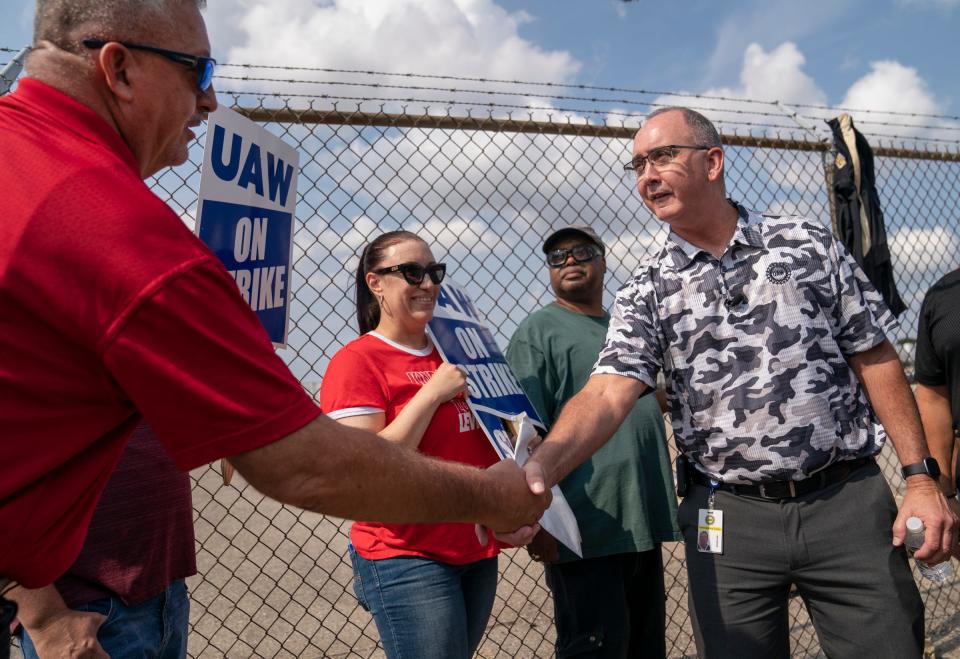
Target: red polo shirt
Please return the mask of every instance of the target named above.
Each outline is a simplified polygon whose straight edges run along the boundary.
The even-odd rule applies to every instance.
[[[273,350],[265,332],[219,261],[141,181],[134,156],[116,131],[90,109],[47,85],[25,78],[15,93],[0,99],[0,188],[3,192],[0,219],[0,574],[33,588],[50,583],[70,566],[78,553],[98,497],[141,414],[149,422],[179,468],[186,471],[217,458],[262,446],[301,428],[320,412]]]

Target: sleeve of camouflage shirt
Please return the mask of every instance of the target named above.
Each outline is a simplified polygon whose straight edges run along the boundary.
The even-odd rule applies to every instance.
[[[630,280],[617,294],[605,342],[592,374],[614,374],[639,380],[651,388],[655,388],[658,373],[663,362],[663,353],[661,325],[662,321],[659,315],[654,290],[645,271]]]
[[[834,315],[834,337],[843,354],[849,356],[863,352],[879,344],[885,339],[892,339],[898,327],[896,320],[883,301],[882,297],[870,282],[863,271],[842,244],[825,231],[829,237],[827,248],[827,272],[833,273],[832,282],[835,296]]]

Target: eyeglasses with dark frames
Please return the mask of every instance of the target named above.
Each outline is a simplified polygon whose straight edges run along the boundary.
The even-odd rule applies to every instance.
[[[430,280],[433,284],[438,285],[443,281],[446,271],[446,264],[442,263],[435,263],[425,266],[415,262],[408,262],[392,266],[380,268],[372,271],[376,274],[383,274],[400,273],[409,285],[416,286],[421,285],[426,275],[429,276]]]
[[[596,246],[588,244],[580,244],[569,248],[560,248],[548,251],[546,255],[546,261],[549,267],[557,269],[564,266],[569,256],[573,256],[575,263],[585,263],[594,260],[600,255],[600,251]]]
[[[674,162],[679,154],[679,150],[687,149],[692,150],[708,150],[714,147],[699,145],[678,145],[674,144],[657,147],[651,150],[646,156],[640,155],[635,156],[632,160],[623,166],[624,171],[634,173],[639,177],[645,172],[647,163],[651,163],[657,168],[665,166]]]
[[[184,53],[142,44],[120,41],[112,41],[93,39],[86,39],[81,42],[86,48],[93,49],[101,48],[109,43],[117,43],[131,50],[139,50],[153,53],[193,69],[197,75],[197,86],[200,92],[205,92],[210,88],[216,64],[216,60],[210,57],[201,56]]]

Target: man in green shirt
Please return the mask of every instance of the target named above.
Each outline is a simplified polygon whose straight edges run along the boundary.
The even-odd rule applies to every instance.
[[[582,536],[583,560],[542,531],[529,547],[532,557],[544,560],[547,583],[554,596],[557,633],[557,657],[575,656],[611,658],[665,657],[665,592],[660,542],[677,540],[676,505],[663,419],[655,395],[641,397],[611,440],[559,484],[577,518]],[[524,319],[511,340],[505,356],[549,431],[564,404],[586,383],[605,339],[609,317],[602,304],[605,268],[605,245],[590,227],[567,227],[550,234],[543,244],[555,301]]]

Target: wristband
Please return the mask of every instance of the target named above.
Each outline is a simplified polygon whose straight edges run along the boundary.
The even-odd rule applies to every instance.
[[[925,475],[931,478],[935,481],[939,479],[941,471],[937,462],[933,457],[925,457],[920,462],[902,466],[901,472],[904,479],[914,475]]]

